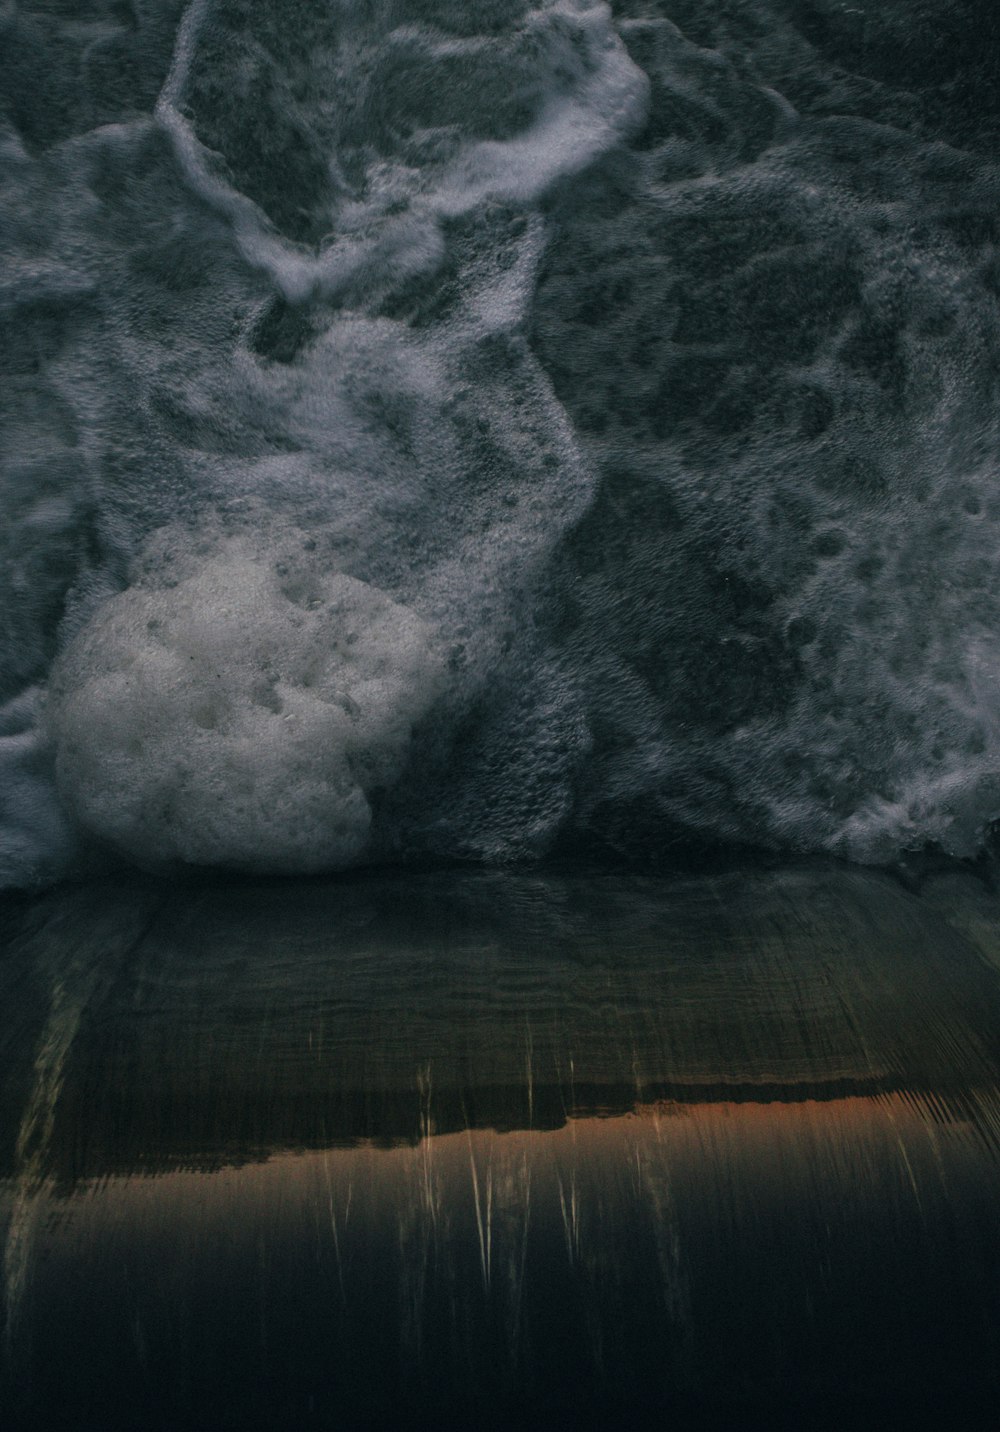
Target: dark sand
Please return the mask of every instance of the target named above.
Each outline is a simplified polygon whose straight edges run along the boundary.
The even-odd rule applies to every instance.
[[[972,874],[940,874],[915,894],[887,876],[823,866],[668,881],[617,875],[420,874],[317,883],[94,886],[8,903],[0,914],[0,1170],[4,1243],[3,1431],[358,1428],[672,1427],[698,1429],[995,1426],[1000,1398],[1000,901]]]

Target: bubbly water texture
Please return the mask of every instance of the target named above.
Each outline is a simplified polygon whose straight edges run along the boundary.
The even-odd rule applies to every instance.
[[[925,843],[972,855],[1000,816],[1000,322],[998,21],[988,0],[857,0],[429,0],[11,0],[0,9],[3,385],[0,553],[0,884],[36,884],[122,855],[154,868],[196,864],[260,871],[324,870],[364,861],[533,858],[554,851],[668,858],[694,839],[880,860]]]
[[[50,729],[57,753],[56,776],[79,823],[139,857],[211,864],[220,851],[246,869],[312,871],[346,864],[364,852],[372,816],[366,793],[399,777],[413,725],[432,706],[439,674],[424,622],[374,588],[341,573],[327,575],[294,554],[282,561],[230,538],[178,576],[176,559],[152,581],[131,588],[106,602],[68,650],[53,684]]]

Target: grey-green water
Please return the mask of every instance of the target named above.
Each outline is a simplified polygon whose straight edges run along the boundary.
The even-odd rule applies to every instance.
[[[980,849],[1000,811],[997,703],[997,21],[993,4],[815,0],[465,0],[23,3],[0,11],[4,424],[0,546],[0,880],[30,885],[114,859],[300,873],[374,862],[532,859],[553,850],[662,861],[693,840],[883,861],[929,842],[960,856]]]

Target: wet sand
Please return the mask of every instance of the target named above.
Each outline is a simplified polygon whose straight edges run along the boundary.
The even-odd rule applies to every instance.
[[[531,1427],[638,1425],[705,1429],[993,1426],[1000,1384],[1000,900],[971,874],[939,874],[915,894],[884,874],[815,866],[686,878],[440,873],[321,882],[96,885],[8,903],[0,911],[0,1193],[4,1240],[4,1429]]]

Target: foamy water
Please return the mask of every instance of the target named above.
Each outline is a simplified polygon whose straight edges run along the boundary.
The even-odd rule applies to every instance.
[[[904,9],[669,3],[245,3],[106,3],[86,15],[23,3],[0,14],[5,213],[1,294],[5,404],[0,545],[0,881],[31,885],[120,856],[156,868],[192,864],[286,873],[428,857],[496,861],[596,848],[646,860],[698,839],[879,860],[928,843],[971,855],[1000,813],[997,424],[998,316],[996,109],[968,3],[915,33]]]

